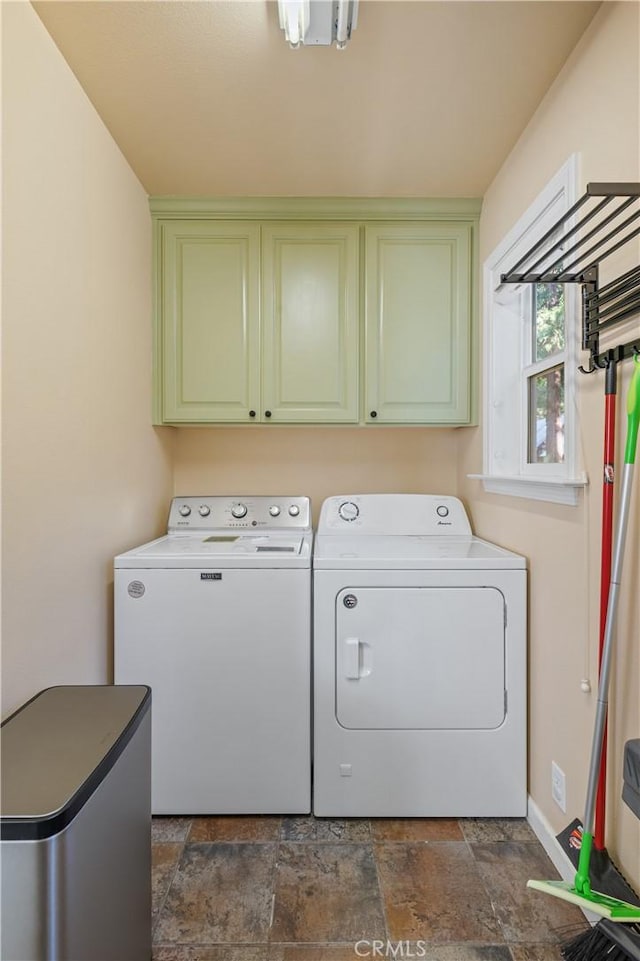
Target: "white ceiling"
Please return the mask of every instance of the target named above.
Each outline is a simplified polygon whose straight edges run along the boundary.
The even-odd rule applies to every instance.
[[[361,0],[357,29],[345,52],[324,46],[290,50],[279,27],[275,3],[262,0],[138,0],[43,1],[32,4],[149,194],[244,196],[482,196],[598,8],[599,2],[456,0]]]

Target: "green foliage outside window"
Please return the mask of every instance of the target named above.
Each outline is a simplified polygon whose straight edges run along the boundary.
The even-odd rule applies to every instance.
[[[536,309],[535,322],[535,346],[534,359],[538,361],[563,350],[565,346],[565,332],[564,317],[565,309],[564,284],[537,284],[535,288]]]
[[[560,364],[544,371],[530,380],[530,418],[529,461],[533,463],[558,463],[564,461],[564,365]],[[533,357],[536,362],[565,351],[565,306],[564,285],[550,283],[535,285],[535,296],[533,332]]]

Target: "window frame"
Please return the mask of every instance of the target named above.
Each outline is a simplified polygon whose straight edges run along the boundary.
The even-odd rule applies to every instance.
[[[565,284],[565,349],[538,361],[534,360],[534,284],[503,284],[500,279],[563,215],[576,200],[578,184],[578,156],[574,154],[554,176],[527,210],[484,263],[484,374],[483,383],[484,431],[483,474],[473,476],[483,481],[485,491],[571,505],[577,505],[580,489],[587,484],[586,476],[577,470],[577,426],[576,383],[580,329],[580,290],[578,284]],[[564,461],[559,463],[529,463],[529,378],[537,372],[551,369],[561,363],[564,367],[565,415],[564,424]]]

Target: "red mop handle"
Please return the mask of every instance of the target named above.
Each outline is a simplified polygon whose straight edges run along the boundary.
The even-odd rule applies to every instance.
[[[616,417],[616,363],[610,360],[606,373],[605,394],[605,413],[602,530],[600,601],[599,666],[602,660],[611,573],[612,537],[613,526],[615,433]],[[607,758],[607,725],[605,721],[595,809],[594,846],[600,851],[605,848],[606,792]]]

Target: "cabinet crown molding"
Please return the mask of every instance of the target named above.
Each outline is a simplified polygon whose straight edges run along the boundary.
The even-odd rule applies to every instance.
[[[153,219],[187,219],[264,220],[318,220],[381,221],[441,220],[448,221],[478,219],[483,201],[479,198],[391,198],[257,197],[230,198],[163,196],[151,196],[148,201]]]

